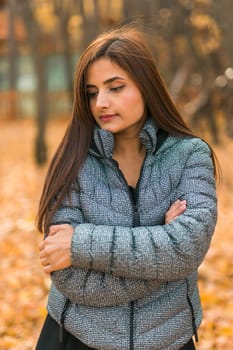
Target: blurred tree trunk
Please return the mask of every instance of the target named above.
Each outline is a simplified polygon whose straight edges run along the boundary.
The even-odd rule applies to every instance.
[[[70,18],[69,8],[67,8],[67,7],[62,0],[54,0],[54,11],[56,15],[58,18],[58,29],[59,43],[61,43],[62,48],[62,52],[64,60],[64,64],[65,74],[67,81],[67,86],[71,103],[73,102],[73,72],[72,55],[70,47],[69,35],[68,30],[68,22]]]
[[[158,0],[145,0],[144,3],[144,21],[146,25],[151,24],[152,24],[155,26],[156,26],[156,22],[154,25],[154,23],[158,17],[158,13],[161,5],[160,2],[162,1]]]
[[[93,10],[88,13],[86,8],[85,7],[85,0],[80,0],[80,11],[83,21],[83,49],[90,43],[99,32],[100,29],[99,24],[100,24],[99,15],[100,14],[99,7],[100,5],[99,0],[91,0],[90,4],[92,9]]]
[[[214,17],[217,21],[220,27],[223,34],[222,41],[223,46],[226,51],[229,55],[230,57],[231,65],[233,65],[233,44],[232,46],[233,36],[232,30],[233,26],[233,1],[231,0],[222,0],[220,1],[212,1],[212,12]]]
[[[226,53],[227,57],[225,64],[222,65],[222,69],[221,74],[223,74],[226,69],[233,69],[233,44],[232,46],[233,36],[232,32],[233,24],[233,15],[232,17],[233,9],[233,4],[232,0],[221,0],[221,2],[217,1],[213,1],[212,9],[214,18],[215,18],[220,26],[222,33],[222,52]],[[228,77],[227,82],[227,86],[225,86],[223,94],[223,105],[225,110],[226,122],[226,134],[232,138],[233,138],[233,102],[232,98],[233,92],[233,79]]]
[[[13,120],[17,118],[17,94],[16,90],[17,74],[17,54],[18,54],[16,42],[15,23],[15,0],[8,0],[8,4],[7,2],[8,8],[8,48],[9,70],[9,108],[10,106],[9,112],[9,116],[11,120]]]
[[[4,8],[6,4],[7,0],[0,0],[0,10]]]
[[[124,0],[123,5],[123,13],[126,21],[136,20],[139,19],[144,20],[147,6],[150,1],[147,0],[143,1],[136,1],[136,2],[133,0]]]
[[[183,63],[184,69],[183,82],[179,82],[184,84],[187,74],[191,74],[195,71],[199,73],[202,78],[202,85],[198,96],[188,103],[189,109],[189,116],[192,127],[196,129],[200,119],[204,116],[208,123],[210,132],[214,143],[219,144],[219,135],[215,113],[215,109],[213,105],[214,88],[213,87],[213,76],[218,74],[220,64],[218,55],[214,53],[204,55],[200,54],[199,49],[195,44],[193,39],[195,35],[202,39],[203,32],[197,33],[190,23],[190,18],[194,11],[193,7],[185,6],[179,2],[175,3],[171,2],[170,9],[173,15],[172,22],[168,35],[170,51],[170,56],[174,58],[171,68],[171,71],[176,72],[175,77],[176,78],[182,68],[176,58],[176,46],[174,43],[177,37],[181,37],[185,35],[188,46],[188,51],[185,56],[185,62]],[[181,86],[177,90],[180,94],[182,91]],[[185,71],[185,64],[188,70],[189,68],[189,73]],[[166,4],[170,4],[168,0]],[[174,80],[171,85],[172,86],[174,84]]]
[[[36,162],[40,165],[45,163],[47,159],[47,149],[45,140],[45,136],[46,122],[48,117],[47,100],[47,81],[45,71],[45,63],[44,56],[40,49],[40,28],[34,16],[33,9],[33,3],[29,0],[24,0],[24,3],[18,4],[20,13],[24,22],[24,23],[28,37],[28,41],[30,48],[31,53],[34,63],[35,70],[37,78],[37,89],[36,93],[37,109],[36,123],[37,127],[37,133],[35,143],[35,154]]]

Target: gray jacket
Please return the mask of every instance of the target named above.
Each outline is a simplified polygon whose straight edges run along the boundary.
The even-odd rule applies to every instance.
[[[67,198],[54,217],[53,223],[70,223],[75,229],[71,246],[72,267],[51,273],[52,283],[48,304],[48,312],[58,323],[62,322],[67,330],[91,348],[107,350],[176,350],[186,343],[196,331],[201,321],[202,315],[197,284],[197,270],[209,247],[216,222],[216,196],[212,161],[209,148],[204,142],[197,138],[168,136],[157,150],[157,128],[152,120],[148,120],[141,132],[140,137],[147,151],[134,199],[126,182],[116,163],[112,158],[113,136],[110,132],[96,128],[92,145],[87,158],[72,188],[71,201]],[[165,213],[173,202],[178,199],[187,199],[187,210],[171,223],[165,225],[164,221]]]

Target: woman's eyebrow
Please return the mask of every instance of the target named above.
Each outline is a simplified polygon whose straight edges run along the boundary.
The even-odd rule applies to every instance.
[[[103,84],[105,85],[112,82],[116,80],[125,80],[125,79],[119,76],[116,76],[112,77],[104,81]],[[87,84],[86,87],[88,88],[92,88],[97,86],[91,84]]]
[[[112,82],[116,80],[125,80],[125,79],[119,76],[115,76],[113,77],[108,79],[104,81],[104,84],[107,84]]]

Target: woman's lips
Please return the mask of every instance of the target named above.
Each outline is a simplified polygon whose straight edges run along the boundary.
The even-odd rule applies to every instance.
[[[101,115],[100,117],[101,121],[106,122],[110,121],[117,116],[115,115],[117,114],[107,114],[105,115]]]

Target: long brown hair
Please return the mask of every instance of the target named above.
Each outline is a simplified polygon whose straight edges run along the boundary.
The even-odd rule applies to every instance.
[[[142,31],[131,25],[119,28],[103,34],[97,37],[87,48],[80,57],[76,68],[74,94],[74,103],[71,121],[49,167],[39,205],[38,217],[37,222],[39,230],[45,232],[48,230],[52,217],[66,195],[70,193],[71,187],[87,155],[93,133],[94,121],[90,111],[86,89],[86,78],[88,69],[91,64],[102,57],[107,57],[128,73],[135,82],[140,90],[144,99],[147,110],[151,117],[154,118],[158,127],[173,135],[180,135],[195,136],[185,123],[170,97],[157,69],[154,58],[146,42],[146,38]],[[216,170],[216,158],[212,150],[212,156]]]

